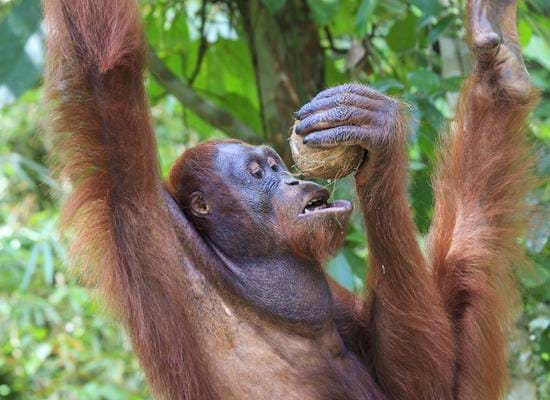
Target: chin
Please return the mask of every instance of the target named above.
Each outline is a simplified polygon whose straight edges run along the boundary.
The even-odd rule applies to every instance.
[[[325,263],[341,249],[345,239],[346,229],[352,210],[351,202],[337,201],[332,208],[299,215],[291,224],[287,224],[285,235],[288,240],[289,246],[296,255],[320,262]]]

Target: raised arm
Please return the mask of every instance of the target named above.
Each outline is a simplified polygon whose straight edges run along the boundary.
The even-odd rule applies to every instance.
[[[357,191],[365,219],[369,249],[369,274],[367,278],[367,301],[359,304],[351,298],[339,305],[341,313],[347,306],[347,314],[340,314],[341,331],[347,344],[360,354],[371,367],[375,377],[385,392],[397,399],[451,399],[454,352],[451,329],[439,295],[416,241],[416,228],[409,209],[406,190],[407,177],[406,126],[402,111],[398,102],[365,86],[352,84],[329,89],[321,93],[297,113],[299,123],[295,129],[297,133],[305,136],[304,143],[314,146],[359,145],[367,149],[368,155],[356,176]],[[342,300],[347,297],[334,294]]]
[[[516,28],[516,1],[505,0],[501,1],[471,0],[468,4],[468,38],[473,58],[473,72],[462,88],[455,119],[451,125],[452,134],[447,140],[435,183],[436,207],[429,243],[431,261],[448,312],[452,319],[458,347],[457,376],[457,399],[490,400],[501,398],[507,379],[504,330],[512,303],[517,297],[511,278],[511,267],[521,253],[516,241],[526,217],[526,192],[532,183],[530,171],[533,164],[525,133],[525,119],[538,98],[531,87],[518,44]]]
[[[46,76],[47,98],[53,109],[49,124],[55,141],[54,153],[61,178],[69,182],[73,189],[63,209],[65,225],[71,229],[73,240],[71,248],[72,260],[82,266],[86,281],[98,287],[109,305],[125,325],[155,394],[162,398],[179,399],[212,399],[211,393],[196,352],[197,344],[189,326],[182,296],[185,290],[181,274],[177,242],[162,196],[155,142],[143,82],[143,74],[146,52],[137,6],[133,0],[44,0],[44,8],[48,30],[47,72]]]

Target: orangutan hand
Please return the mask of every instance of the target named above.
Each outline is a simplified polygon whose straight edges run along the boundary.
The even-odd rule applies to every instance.
[[[301,108],[294,116],[299,120],[295,128],[296,134],[303,136],[303,143],[315,147],[332,147],[340,145],[359,145],[371,152],[376,152],[392,142],[392,136],[399,121],[400,105],[398,101],[390,97],[384,95],[365,85],[357,84],[345,84],[322,91],[312,100]]]

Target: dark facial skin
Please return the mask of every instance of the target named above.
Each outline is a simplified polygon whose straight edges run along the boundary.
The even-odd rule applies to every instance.
[[[223,143],[218,145],[211,166],[216,172],[216,183],[207,182],[201,190],[190,194],[192,218],[207,242],[211,245],[233,275],[230,283],[244,300],[269,315],[293,324],[305,324],[311,327],[319,327],[332,318],[332,298],[322,267],[327,258],[339,249],[344,237],[345,227],[352,210],[351,203],[346,201],[328,202],[329,192],[315,183],[297,180],[290,174],[280,158],[271,148],[264,146],[253,146],[237,143]]]

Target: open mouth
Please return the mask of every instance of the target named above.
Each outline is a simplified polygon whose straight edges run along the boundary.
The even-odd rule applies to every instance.
[[[312,194],[310,198],[307,202],[300,215],[305,215],[322,213],[331,212],[350,211],[352,210],[352,206],[350,202],[345,200],[337,200],[333,202],[329,202],[329,195],[328,191],[324,190]]]

